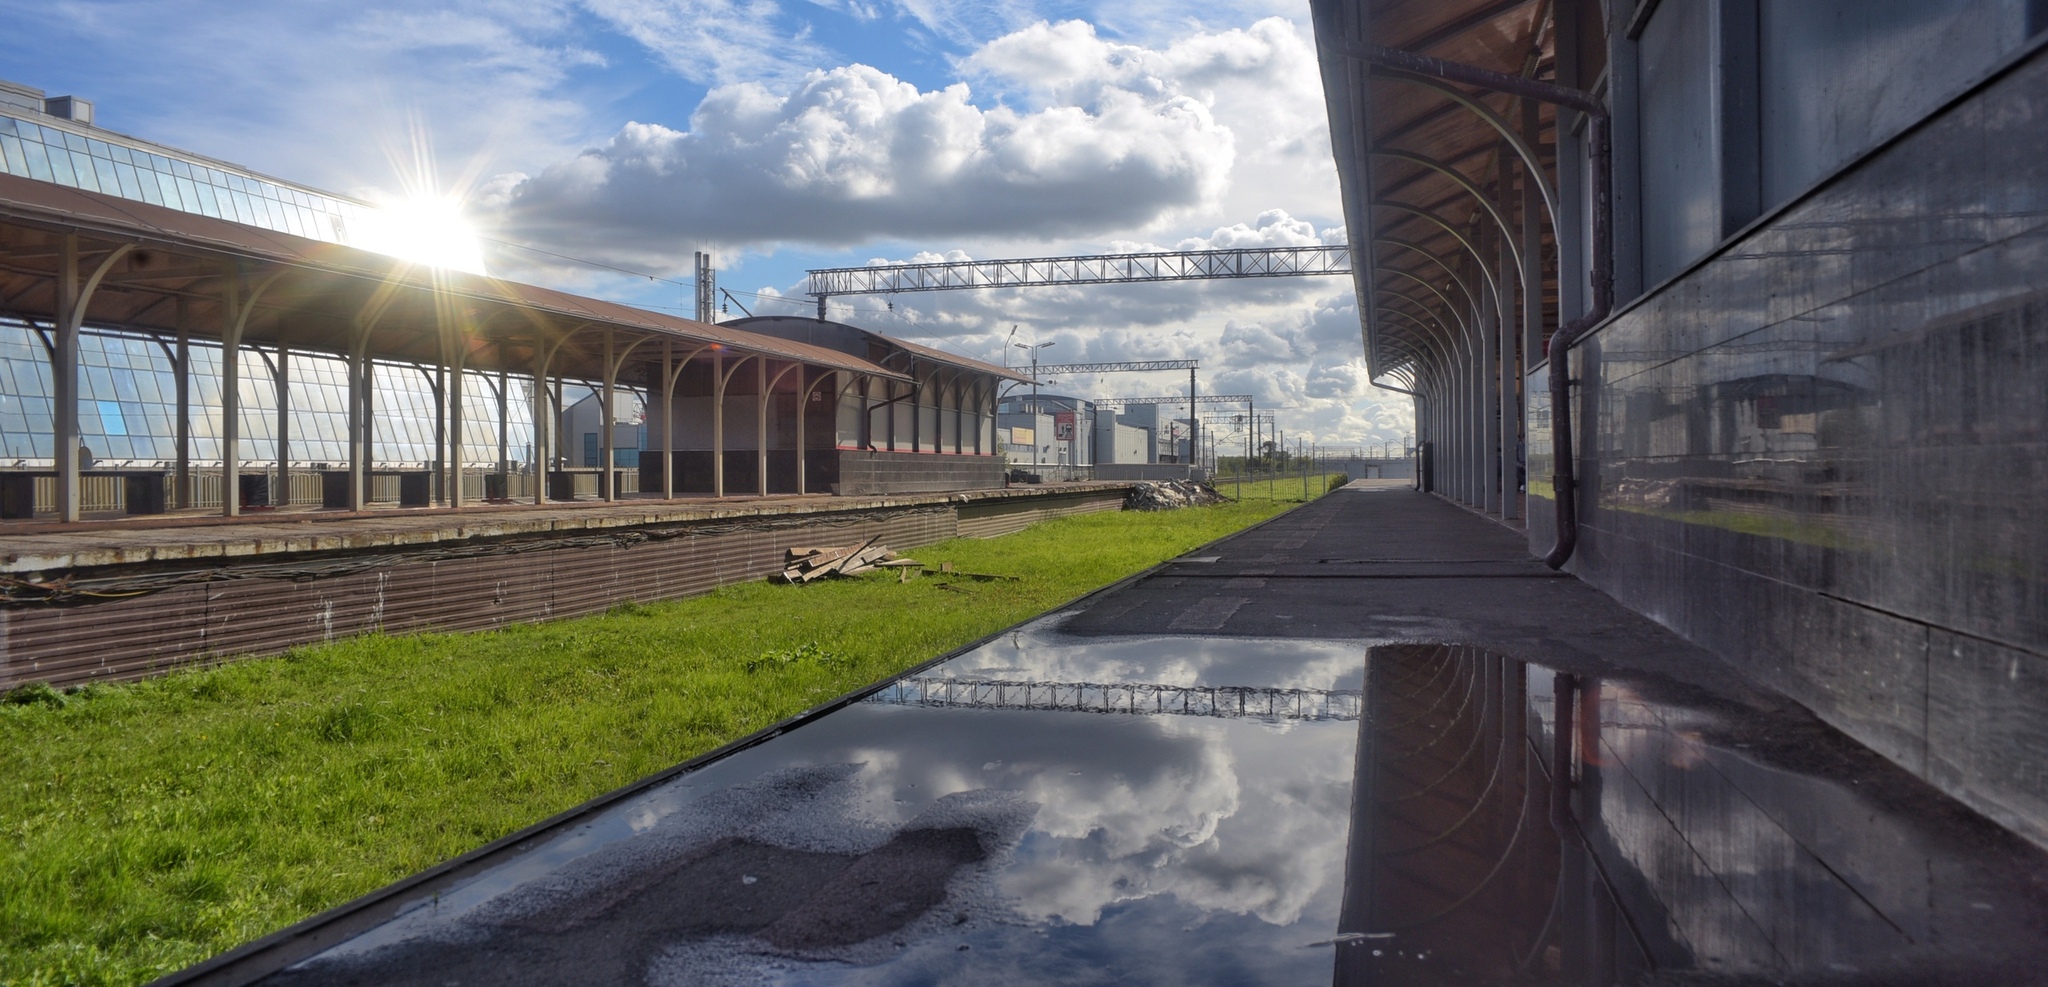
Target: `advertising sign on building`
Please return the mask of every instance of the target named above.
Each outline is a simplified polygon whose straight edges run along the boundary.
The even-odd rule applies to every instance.
[[[1075,437],[1076,413],[1072,412],[1060,412],[1054,414],[1055,436],[1056,441],[1072,441]]]

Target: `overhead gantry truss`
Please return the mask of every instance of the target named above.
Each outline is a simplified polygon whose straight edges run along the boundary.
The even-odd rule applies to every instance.
[[[1095,399],[1093,403],[1102,408],[1113,408],[1152,405],[1169,405],[1190,403],[1191,398],[1187,395],[1128,397]],[[1252,395],[1212,395],[1197,395],[1191,399],[1198,404],[1241,404],[1249,406],[1255,399]]]
[[[1035,372],[1042,377],[1065,373],[1072,374],[1184,370],[1193,371],[1199,368],[1199,362],[1195,360],[1163,360],[1159,361],[1138,361],[1056,364],[1041,364],[1034,367]]]
[[[933,262],[809,270],[805,293],[818,299],[819,319],[824,319],[827,300],[835,296],[967,289],[1337,275],[1351,273],[1350,247],[1346,245],[1312,245],[1283,247],[1123,253],[1058,257]]]

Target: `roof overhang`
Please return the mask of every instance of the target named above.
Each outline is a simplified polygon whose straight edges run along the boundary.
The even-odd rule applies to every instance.
[[[1556,199],[1558,109],[1553,105],[1386,64],[1367,55],[1376,49],[1425,56],[1492,72],[1583,89],[1592,74],[1577,56],[1566,59],[1569,78],[1560,79],[1554,0],[1312,0],[1315,34],[1354,265],[1353,278],[1369,369],[1375,382],[1416,389],[1474,354],[1471,327],[1480,306],[1492,306],[1521,323],[1521,253],[1532,254],[1535,313],[1542,327],[1557,325],[1558,281],[1550,204]],[[1579,115],[1565,110],[1568,128]]]
[[[430,363],[445,363],[452,352],[470,369],[531,372],[547,352],[551,375],[597,379],[604,375],[604,335],[610,331],[614,358],[640,363],[722,351],[898,380],[908,375],[870,360],[820,347],[506,280],[425,267],[384,255],[101,194],[0,173],[0,314],[42,323],[56,319],[63,241],[75,236],[82,272],[124,245],[130,248],[108,269],[87,304],[86,325],[223,339],[231,288],[242,299],[255,295],[242,340],[345,355],[359,341],[370,358]]]

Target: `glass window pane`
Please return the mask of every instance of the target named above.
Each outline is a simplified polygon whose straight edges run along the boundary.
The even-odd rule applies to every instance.
[[[21,177],[28,177],[27,164],[20,140],[16,136],[9,135],[0,135],[0,153],[4,153],[6,157],[5,167],[9,173]]]
[[[95,157],[90,159],[96,172],[99,189],[110,194],[118,194],[119,184],[113,161],[102,158]]]
[[[175,178],[166,172],[156,172],[154,176],[164,204],[172,208],[183,210],[186,208],[179,194]]]
[[[32,178],[42,181],[55,181],[49,164],[44,145],[39,142],[24,141],[23,145],[26,161]]]
[[[0,115],[0,134],[9,135],[15,134],[15,128],[16,124],[15,120],[11,117]]]
[[[102,434],[112,436],[127,435],[125,419],[120,404],[115,401],[100,400],[95,402],[97,408]]]
[[[93,191],[103,191],[99,185],[94,164],[95,159],[80,152],[70,152],[69,156],[72,162],[77,181],[78,187]]]
[[[64,144],[68,149],[90,153],[86,140],[83,136],[67,132],[62,132]]]
[[[175,181],[179,197],[183,204],[182,208],[188,211],[197,212],[204,212],[195,184],[188,178],[176,178]]]
[[[171,159],[161,155],[153,153],[149,155],[149,161],[154,170],[163,173],[171,173]]]
[[[190,180],[194,177],[191,168],[185,161],[174,159],[172,161],[172,172],[177,177]]]
[[[71,155],[65,151],[53,148],[49,158],[56,183],[74,187],[78,184]]]
[[[135,170],[139,188],[140,196],[143,200],[155,205],[165,205],[155,174],[146,169],[139,168]]]
[[[132,165],[120,163],[117,159],[115,167],[122,196],[134,199],[141,199],[141,187],[135,170]]]
[[[131,150],[119,144],[109,145],[111,157],[115,162],[123,164],[133,164]]]
[[[208,184],[196,184],[196,188],[201,212],[208,216],[223,219],[215,188]]]

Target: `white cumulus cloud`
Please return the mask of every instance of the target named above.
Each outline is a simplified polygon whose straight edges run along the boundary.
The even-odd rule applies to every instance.
[[[1025,111],[975,106],[966,83],[927,92],[866,65],[812,72],[787,94],[753,82],[721,87],[708,94],[683,132],[656,124],[630,123],[605,144],[536,174],[503,176],[492,197],[506,227],[520,236],[618,259],[673,255],[680,245],[712,241],[730,246],[794,241],[816,244],[849,244],[880,237],[927,238],[999,234],[1048,237],[1141,226],[1168,212],[1210,202],[1226,187],[1235,140],[1195,98],[1118,90],[1105,93],[1089,107],[1065,105]]]

